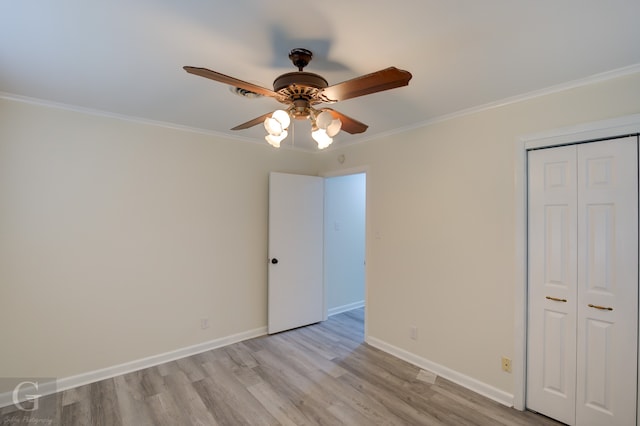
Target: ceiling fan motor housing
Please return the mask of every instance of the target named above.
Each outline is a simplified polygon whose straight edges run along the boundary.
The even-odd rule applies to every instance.
[[[295,87],[314,89],[316,92],[321,89],[328,87],[328,82],[321,76],[313,73],[305,72],[289,72],[291,73],[286,73],[276,78],[273,84],[275,92],[286,94],[288,92],[281,92],[285,89],[295,90]]]
[[[328,83],[321,75],[300,71],[283,74],[274,80],[274,91],[284,96],[288,103],[294,104],[291,110],[292,117],[302,119],[309,116],[311,104],[320,103],[317,94],[324,88],[328,87]]]

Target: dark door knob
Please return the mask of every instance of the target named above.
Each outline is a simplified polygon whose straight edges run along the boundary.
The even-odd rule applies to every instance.
[[[272,258],[271,261],[272,264],[276,264],[278,263],[278,259],[276,258]]]

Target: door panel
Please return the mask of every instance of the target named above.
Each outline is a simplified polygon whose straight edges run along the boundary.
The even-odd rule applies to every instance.
[[[578,243],[580,247],[578,259],[578,309],[577,394],[576,423],[581,425],[636,424],[638,287],[638,224],[637,139],[633,137],[579,145],[578,153]]]
[[[615,213],[613,204],[594,204],[586,206],[586,255],[585,287],[587,291],[612,295],[615,290],[610,287],[614,284],[612,273],[614,250],[614,241],[613,236],[615,228],[614,217]]]
[[[323,249],[324,181],[320,177],[275,173],[271,173],[269,184],[269,258],[268,289],[268,333],[274,333],[318,322],[324,320]]]
[[[565,313],[549,310],[545,310],[544,336],[543,349],[544,357],[542,365],[544,366],[542,387],[544,391],[555,395],[562,398],[567,398],[570,391],[566,379],[566,374],[564,374],[567,355],[566,338],[571,329],[568,326],[570,320]]]
[[[586,350],[584,355],[586,370],[590,372],[588,380],[584,380],[584,403],[591,408],[601,411],[610,416],[614,415],[611,409],[612,395],[611,385],[613,381],[611,375],[612,372],[610,362],[612,357],[611,346],[608,342],[612,341],[613,324],[596,320],[590,319],[586,321],[586,333],[585,340]]]
[[[566,291],[570,290],[571,283],[566,280],[570,274],[568,261],[570,258],[572,248],[570,244],[571,231],[569,215],[570,210],[567,205],[547,205],[545,208],[544,216],[545,236],[544,240],[545,248],[545,256],[544,263],[545,279],[544,281],[547,286],[557,286]]]
[[[575,410],[576,302],[576,259],[577,255],[576,236],[576,182],[575,147],[563,147],[552,150],[533,151],[529,153],[529,284],[527,392],[526,401],[527,407],[567,423],[573,419]]]

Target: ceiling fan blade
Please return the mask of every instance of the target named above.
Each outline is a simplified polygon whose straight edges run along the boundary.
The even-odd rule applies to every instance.
[[[262,123],[266,120],[265,119],[273,114],[273,112],[269,112],[259,117],[253,119],[249,121],[242,124],[238,125],[231,129],[232,130],[241,130],[249,128]]]
[[[329,108],[323,108],[323,110],[329,111],[335,119],[339,119],[342,121],[342,125],[341,130],[351,134],[363,133],[368,129],[368,125],[360,122],[344,114]]]
[[[335,102],[353,98],[378,92],[408,85],[412,76],[410,72],[393,67],[390,67],[385,69],[330,86],[324,89],[319,93],[319,97],[325,102]]]
[[[204,68],[185,66],[183,68],[186,72],[203,77],[226,84],[253,92],[265,96],[281,99],[283,97],[272,90],[241,80]]]

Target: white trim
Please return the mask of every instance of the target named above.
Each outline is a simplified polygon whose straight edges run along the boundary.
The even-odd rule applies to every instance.
[[[635,114],[606,120],[604,120],[593,123],[586,123],[528,135],[523,135],[518,140],[523,143],[525,149],[529,149],[560,145],[592,140],[602,139],[633,134],[640,132],[640,114]]]
[[[176,130],[178,130],[207,135],[227,139],[243,140],[248,142],[259,143],[260,141],[253,139],[240,136],[232,135],[205,129],[182,125],[169,122],[155,120],[96,109],[84,107],[25,96],[12,94],[4,92],[0,92],[0,99],[4,99],[29,104],[80,113],[83,114],[109,118]]]
[[[243,332],[202,343],[159,354],[117,365],[64,378],[51,382],[40,384],[38,391],[43,396],[111,378],[190,356],[267,334],[267,327],[261,327],[256,329]],[[0,408],[13,405],[12,395],[12,391],[0,393]]]
[[[515,343],[513,363],[514,389],[514,409],[525,410],[526,380],[526,328],[527,306],[527,176],[526,151],[530,149],[560,145],[586,141],[617,137],[640,133],[640,113],[617,118],[582,124],[553,130],[545,132],[520,136],[516,141],[514,164],[515,170],[514,182],[515,190],[515,272],[515,307],[514,311],[515,321]]]
[[[464,374],[441,365],[394,346],[374,337],[369,336],[365,341],[370,345],[419,367],[432,372],[442,377],[477,393],[509,407],[513,406],[513,395]]]
[[[527,316],[527,293],[526,289],[527,275],[527,168],[526,160],[527,156],[523,141],[522,146],[518,146],[515,151],[514,179],[515,193],[515,244],[514,251],[515,259],[514,263],[515,275],[514,303],[515,301],[514,317],[515,339],[512,372],[514,380],[514,396],[513,405],[515,409],[525,410],[525,390],[518,387],[526,386],[526,338]],[[524,342],[520,339],[524,338]]]
[[[353,175],[360,174],[367,174],[369,170],[369,166],[358,166],[353,168],[343,169],[339,169],[326,172],[319,175],[325,178],[337,177]]]
[[[259,139],[200,128],[162,121],[111,112],[103,110],[94,109],[30,97],[18,95],[0,91],[0,99],[4,99],[38,106],[69,111],[89,115],[108,118],[141,124],[159,127],[167,129],[181,131],[215,137],[232,141],[240,141],[262,146],[273,150],[274,149],[266,144],[263,139]],[[307,150],[290,144],[283,144],[279,149],[283,149],[311,153],[315,153],[316,151]]]
[[[328,309],[328,316],[332,316],[335,315],[352,310],[364,307],[365,305],[364,299],[360,301],[351,303],[336,307]]]

